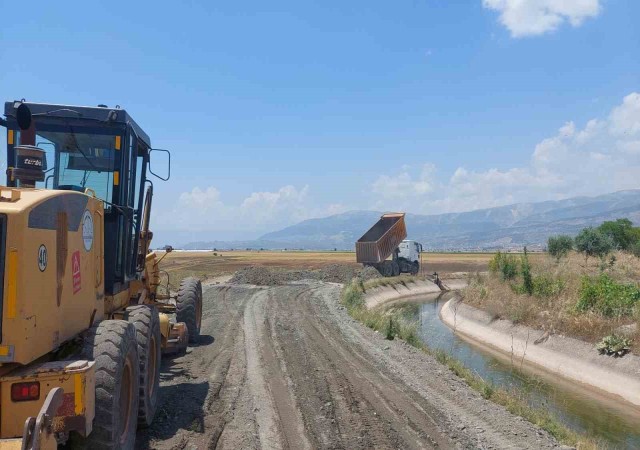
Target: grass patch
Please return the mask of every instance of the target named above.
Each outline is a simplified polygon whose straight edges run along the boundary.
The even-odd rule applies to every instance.
[[[595,346],[603,337],[617,333],[619,327],[640,322],[640,259],[628,253],[619,251],[613,253],[609,261],[604,264],[592,258],[588,262],[579,254],[573,251],[559,260],[547,254],[529,254],[531,284],[526,287],[522,269],[522,258],[508,257],[503,254],[494,257],[490,265],[492,270],[488,274],[470,276],[468,286],[462,293],[465,302],[486,311],[494,317],[505,319],[555,334],[563,334],[589,342]],[[640,355],[640,326],[631,338],[630,352]],[[515,262],[521,270],[512,278],[505,277],[503,269],[511,276]]]
[[[415,347],[421,348],[422,344],[419,338],[417,324],[406,321],[400,313],[380,310],[371,310],[366,307],[364,299],[365,285],[367,284],[358,279],[354,279],[351,283],[346,285],[343,289],[341,299],[342,303],[347,309],[351,316],[368,327],[382,334],[386,339],[391,340],[398,338],[403,340]]]
[[[482,397],[504,407],[513,414],[522,417],[546,431],[560,442],[581,449],[595,449],[599,448],[598,442],[591,438],[584,436],[569,429],[552,416],[547,410],[531,407],[522,396],[515,392],[510,392],[504,389],[495,387],[492,383],[487,382],[460,362],[442,350],[438,350],[434,352],[430,351],[440,363],[446,366],[456,375],[463,379],[471,388],[480,393]]]
[[[395,312],[367,309],[365,302],[365,287],[369,282],[364,283],[360,280],[355,279],[344,287],[341,296],[342,303],[352,317],[372,329],[381,333],[388,339],[401,338],[409,344],[433,356],[484,398],[505,407],[508,411],[523,418],[545,430],[560,442],[575,447],[580,450],[598,449],[598,443],[594,440],[579,434],[566,427],[552,416],[547,410],[531,407],[521,395],[498,388],[483,379],[458,360],[441,350],[434,351],[422,342],[419,337],[417,324],[407,322],[402,316],[400,312]]]
[[[613,280],[610,275],[603,273],[596,277],[583,276],[580,291],[580,297],[576,305],[576,309],[581,312],[590,311],[595,311],[607,317],[631,316],[634,312],[634,308],[640,307],[640,290],[636,284],[627,284],[619,283]]]

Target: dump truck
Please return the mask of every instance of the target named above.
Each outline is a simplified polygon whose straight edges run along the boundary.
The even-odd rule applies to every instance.
[[[164,181],[170,178],[170,152],[152,147],[150,138],[124,109],[32,103],[23,101],[5,102],[3,124],[7,129],[7,181],[0,191],[0,449],[55,449],[59,445],[95,449],[129,449],[135,446],[136,428],[151,425],[158,405],[161,354],[185,351],[188,343],[198,342],[202,312],[202,285],[196,277],[183,280],[177,293],[162,282],[158,265],[163,257],[151,251],[150,217],[153,194],[152,175]]]
[[[417,274],[420,269],[422,245],[414,240],[406,240],[407,235],[404,213],[386,213],[356,242],[356,258],[358,263],[376,268],[384,276],[396,276],[403,273]]]

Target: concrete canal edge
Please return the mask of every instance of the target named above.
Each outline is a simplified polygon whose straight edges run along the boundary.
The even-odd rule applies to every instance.
[[[640,406],[640,357],[629,354],[621,358],[615,358],[599,354],[591,344],[569,337],[558,335],[549,335],[542,331],[519,325],[503,319],[494,319],[487,313],[453,298],[444,305],[440,312],[442,321],[457,333],[470,340],[489,347],[511,357],[514,360],[538,366],[547,372],[559,375],[567,380],[577,382],[619,397],[636,406]]]
[[[372,309],[392,303],[400,302],[414,297],[438,294],[442,292],[438,286],[431,281],[417,280],[416,281],[402,284],[398,284],[391,286],[382,286],[370,289],[365,292],[365,302],[367,308]],[[445,285],[452,290],[458,290],[466,287],[466,281],[462,279],[455,279],[451,280],[445,280]]]

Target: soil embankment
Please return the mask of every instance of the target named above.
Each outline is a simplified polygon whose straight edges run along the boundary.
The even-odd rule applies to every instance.
[[[622,358],[615,358],[599,354],[592,345],[570,337],[553,335],[521,325],[515,325],[510,321],[502,319],[494,320],[488,313],[461,302],[454,298],[444,305],[441,311],[441,319],[458,333],[473,341],[490,347],[510,356],[515,360],[541,367],[546,371],[560,375],[571,381],[576,381],[622,398],[630,403],[640,407],[640,357],[633,355],[627,355]]]
[[[351,318],[338,301],[342,285],[316,281],[297,281],[292,283],[264,286],[227,284],[210,286],[205,293],[202,341],[185,356],[163,360],[160,405],[156,420],[152,426],[138,434],[138,447],[164,449],[297,448],[554,448],[558,444],[543,431],[483,398],[430,356],[400,341],[389,341]]]

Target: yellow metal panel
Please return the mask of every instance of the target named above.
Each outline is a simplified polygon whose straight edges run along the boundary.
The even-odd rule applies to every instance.
[[[84,414],[85,409],[84,400],[84,377],[82,373],[74,374],[74,397],[75,411],[76,415],[80,415]]]
[[[12,439],[0,440],[0,450],[21,450],[22,448],[22,439],[20,438],[18,439]]]
[[[159,313],[160,323],[160,328],[161,334],[164,339],[168,339],[170,332],[170,326],[171,328],[169,317],[168,315],[163,313]]]
[[[4,357],[9,356],[10,352],[10,346],[9,346],[3,345],[5,346],[0,346],[0,357]]]
[[[17,249],[13,248],[9,250],[8,265],[8,281],[7,304],[7,318],[12,319],[16,318],[17,285],[18,283],[17,277],[18,263],[18,254]]]
[[[113,175],[114,185],[119,185],[119,171],[114,171]]]
[[[121,148],[121,136],[115,136],[115,148],[116,150],[120,150]]]
[[[53,428],[64,424],[64,417],[78,416],[84,418],[86,430],[91,430],[91,425],[95,416],[95,362],[83,360],[70,361],[51,361],[22,367],[0,378],[0,410],[11,413],[0,415],[0,438],[7,438],[22,436],[24,423],[27,418],[37,416],[48,394],[53,388],[58,387],[63,389],[65,397],[69,398],[69,407],[74,401],[74,407],[63,411],[59,410],[53,420]],[[34,401],[12,402],[10,393],[12,384],[16,382],[27,382],[37,380],[40,384],[40,398]]]
[[[7,142],[9,145],[13,145],[14,143],[14,131],[12,130],[8,130],[7,137]]]

